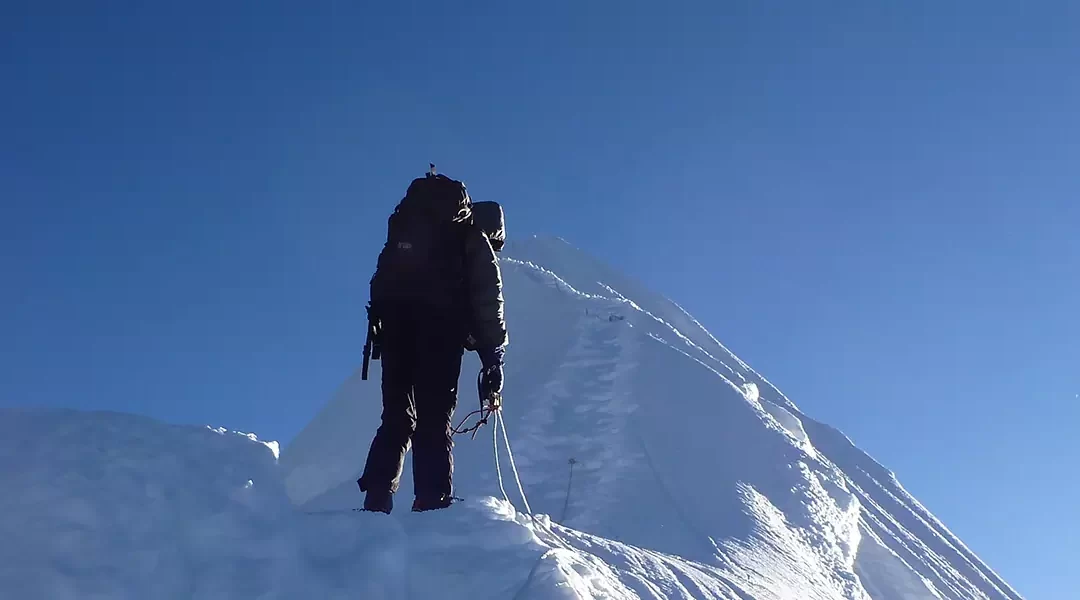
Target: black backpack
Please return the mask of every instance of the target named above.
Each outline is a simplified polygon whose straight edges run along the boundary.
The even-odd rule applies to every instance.
[[[450,314],[462,308],[465,240],[472,223],[472,203],[464,184],[445,176],[432,173],[412,181],[405,195],[389,218],[387,240],[379,257],[376,271],[371,281],[371,305],[380,313],[396,308],[433,310],[443,314]]]

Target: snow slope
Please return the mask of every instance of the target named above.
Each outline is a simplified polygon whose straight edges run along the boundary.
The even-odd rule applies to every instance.
[[[659,598],[916,600],[1021,598],[901,486],[894,476],[838,432],[805,416],[794,403],[716,340],[682,308],[589,258],[561,240],[532,238],[509,244],[503,266],[511,334],[504,417],[533,518],[525,515],[503,452],[500,458],[513,506],[504,498],[495,475],[491,427],[456,447],[458,493],[468,500],[440,513],[376,515],[349,511],[361,501],[355,486],[379,413],[378,363],[373,364],[371,383],[351,377],[282,454],[251,436],[206,428],[175,427],[128,415],[40,411],[0,412],[0,483],[7,492],[0,499],[0,597],[329,598]],[[472,409],[477,363],[470,356],[463,371],[461,410]],[[407,476],[399,504],[407,507],[412,488]]]

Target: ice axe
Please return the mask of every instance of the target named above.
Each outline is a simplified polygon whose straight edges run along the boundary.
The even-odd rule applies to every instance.
[[[370,302],[366,307],[368,318],[367,336],[363,350],[362,376],[362,380],[368,380],[369,368],[369,364],[372,359],[377,360],[381,360],[381,342],[380,338],[381,330],[381,324],[378,317],[373,314]]]

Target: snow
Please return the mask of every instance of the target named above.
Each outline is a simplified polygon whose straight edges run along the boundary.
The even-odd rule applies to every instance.
[[[1019,596],[898,483],[897,478],[834,429],[815,421],[723,345],[682,308],[557,239],[535,238],[508,243],[503,263],[511,335],[503,416],[522,486],[536,516],[526,515],[504,447],[498,456],[508,498],[497,481],[491,424],[474,440],[460,441],[455,452],[457,490],[467,500],[442,512],[410,514],[411,484],[407,475],[393,516],[354,512],[361,499],[355,484],[379,417],[379,363],[374,362],[369,383],[354,373],[285,450],[252,434],[210,427],[174,426],[127,414],[12,409],[0,415],[0,565],[0,597],[89,598],[560,598],[827,599],[1015,599]],[[472,407],[478,362],[470,355],[463,370],[461,408]]]

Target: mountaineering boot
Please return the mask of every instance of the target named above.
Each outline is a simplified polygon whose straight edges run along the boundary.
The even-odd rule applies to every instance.
[[[414,501],[412,508],[412,512],[421,512],[442,509],[449,507],[453,503],[462,499],[447,495],[441,495],[436,497],[417,497]]]
[[[387,514],[391,514],[393,507],[393,494],[388,491],[368,490],[366,494],[363,506],[363,511],[376,512],[381,512]]]

